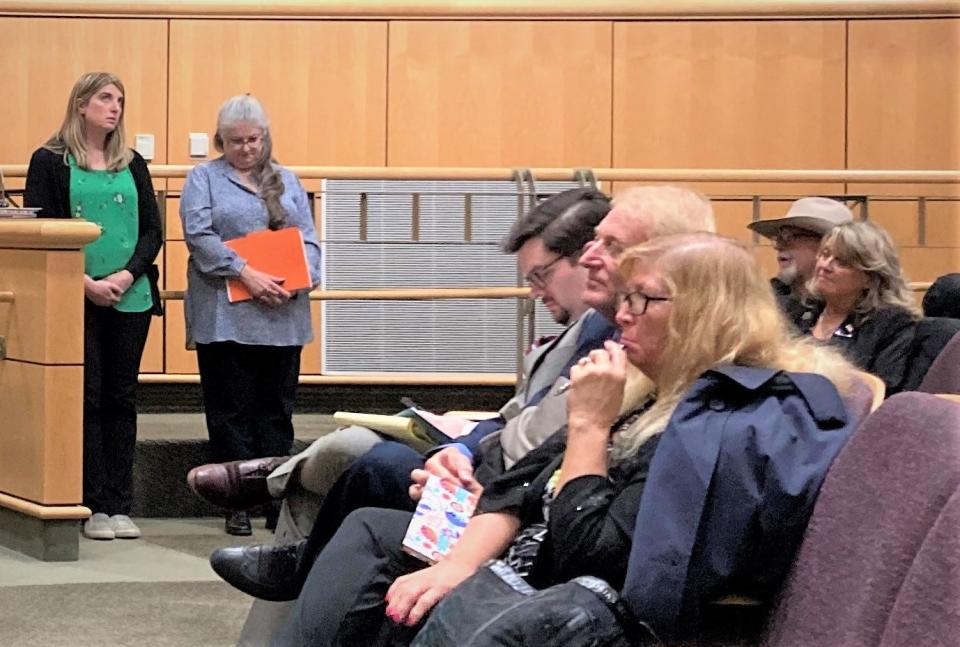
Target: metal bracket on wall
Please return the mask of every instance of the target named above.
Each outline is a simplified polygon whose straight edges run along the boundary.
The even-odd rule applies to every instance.
[[[581,188],[589,187],[595,190],[599,190],[597,180],[594,173],[591,168],[587,168],[576,168],[574,178],[578,183]]]

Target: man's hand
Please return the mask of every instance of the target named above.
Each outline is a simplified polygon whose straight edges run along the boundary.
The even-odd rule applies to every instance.
[[[107,307],[115,306],[120,300],[124,291],[117,285],[105,279],[95,280],[86,275],[84,278],[84,291],[86,298],[98,306]]]
[[[414,501],[418,501],[429,476],[433,475],[455,483],[479,497],[484,488],[473,477],[474,470],[470,459],[455,447],[447,447],[430,457],[422,470],[417,468],[411,472],[411,479],[413,483],[409,489],[409,495]]]

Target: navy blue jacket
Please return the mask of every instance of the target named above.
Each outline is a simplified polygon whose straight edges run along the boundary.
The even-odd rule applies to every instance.
[[[649,624],[661,640],[673,640],[697,633],[704,605],[725,595],[737,593],[770,600],[785,577],[800,544],[820,486],[833,459],[856,427],[834,386],[822,376],[734,366],[712,368],[697,381],[678,406],[661,436],[651,463],[636,518],[623,593],[624,600],[636,619]]]

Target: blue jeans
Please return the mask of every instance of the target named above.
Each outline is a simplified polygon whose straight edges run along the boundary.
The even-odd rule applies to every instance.
[[[538,591],[530,586],[503,562],[493,561],[459,585],[436,606],[413,642],[414,647],[523,647],[531,645],[562,645],[566,647],[624,647],[652,642],[652,636],[627,635],[626,630],[630,625],[619,605],[617,593],[601,580],[591,577],[582,577]]]

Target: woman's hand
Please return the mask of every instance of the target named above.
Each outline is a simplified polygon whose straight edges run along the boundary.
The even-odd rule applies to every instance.
[[[482,485],[475,480],[473,466],[470,460],[460,451],[454,447],[447,447],[433,455],[428,459],[423,469],[416,469],[411,472],[411,479],[413,483],[409,489],[409,495],[414,501],[418,501],[429,476],[434,475],[457,484],[479,497],[483,491]]]
[[[116,305],[120,300],[123,294],[124,290],[117,285],[105,279],[95,280],[90,277],[85,275],[84,280],[84,291],[86,298],[96,305],[103,307],[111,307]]]
[[[287,302],[290,298],[291,294],[282,287],[283,278],[274,276],[245,265],[241,272],[239,277],[254,299],[265,305],[273,307],[279,306]]]
[[[620,410],[622,404],[627,362],[626,354],[620,345],[612,341],[605,341],[603,349],[595,349],[570,369],[571,385],[567,400],[569,433],[579,433],[585,431],[601,431],[607,435]]]
[[[396,579],[384,597],[387,603],[386,616],[397,623],[412,626],[421,621],[429,611],[453,589],[473,573],[476,569],[447,558],[430,567]]]
[[[109,282],[120,288],[121,293],[125,293],[131,286],[134,280],[132,273],[125,269],[124,269],[107,276],[101,280]]]

